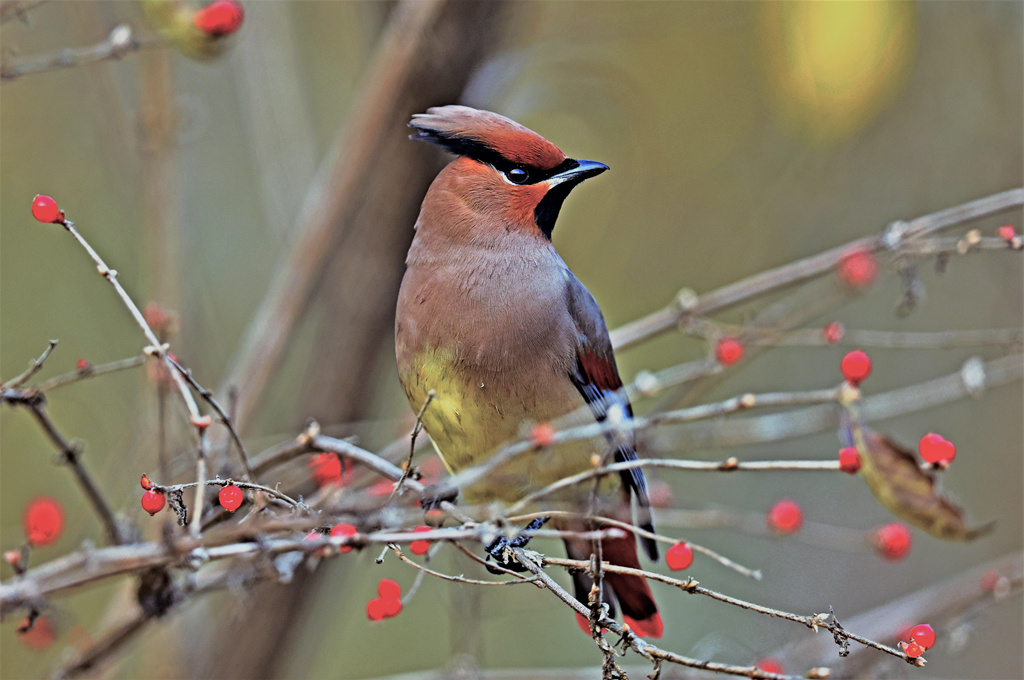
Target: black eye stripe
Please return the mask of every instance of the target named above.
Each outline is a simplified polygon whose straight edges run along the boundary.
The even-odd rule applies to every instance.
[[[530,185],[545,181],[557,174],[577,167],[578,163],[573,159],[568,158],[557,166],[546,170],[532,166],[525,166],[511,163],[502,156],[491,160],[490,164],[505,175],[513,184]],[[523,179],[518,179],[513,175],[518,172],[526,173]]]
[[[513,162],[503,156],[496,150],[479,141],[456,136],[452,136],[436,130],[418,128],[412,124],[410,125],[418,130],[410,138],[442,146],[452,153],[468,157],[491,166],[508,177],[514,183],[527,185],[545,181],[555,175],[579,166],[575,160],[567,158],[556,167],[547,169]],[[508,174],[515,169],[525,170],[527,174],[526,180],[522,182],[514,182]]]

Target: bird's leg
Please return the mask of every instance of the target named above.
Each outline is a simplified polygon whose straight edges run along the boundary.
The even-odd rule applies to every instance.
[[[493,559],[504,569],[523,573],[526,569],[514,559],[513,549],[525,547],[535,531],[541,528],[549,521],[551,517],[540,517],[533,520],[514,537],[510,539],[504,536],[498,536],[485,548],[489,559]],[[496,574],[503,573],[499,570],[488,567],[489,571]]]

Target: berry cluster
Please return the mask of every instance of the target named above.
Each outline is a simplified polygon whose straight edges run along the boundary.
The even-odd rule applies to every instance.
[[[401,599],[401,587],[396,581],[389,579],[381,579],[378,585],[378,597],[371,599],[368,603],[366,609],[368,618],[372,621],[378,621],[396,616],[402,609],[403,605]]]

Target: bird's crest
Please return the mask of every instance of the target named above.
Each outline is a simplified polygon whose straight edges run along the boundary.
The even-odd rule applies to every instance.
[[[566,156],[558,147],[531,130],[499,114],[457,105],[430,108],[425,114],[415,114],[408,125],[418,131],[409,138],[436,144],[455,154],[465,156],[499,167],[510,164],[527,166],[544,170],[549,170],[558,166],[566,160]]]

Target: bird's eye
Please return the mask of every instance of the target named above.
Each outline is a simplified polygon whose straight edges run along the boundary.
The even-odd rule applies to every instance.
[[[518,167],[514,167],[507,171],[506,174],[507,178],[514,184],[524,184],[529,178],[528,172],[524,168]]]

